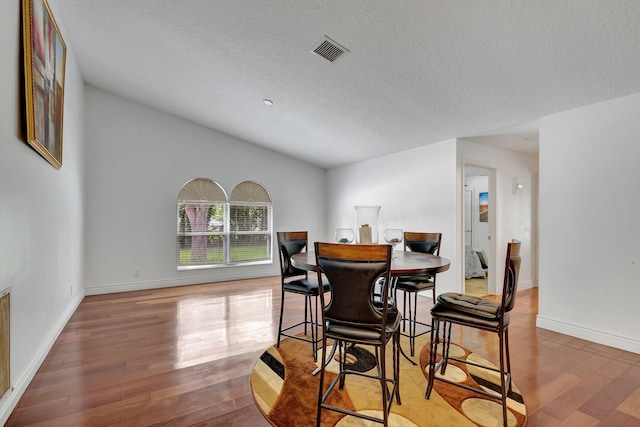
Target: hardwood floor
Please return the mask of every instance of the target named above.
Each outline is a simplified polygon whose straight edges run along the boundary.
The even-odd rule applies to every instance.
[[[488,296],[488,278],[472,278],[465,280],[465,288],[464,293],[471,294],[479,296]]]
[[[263,350],[275,342],[280,302],[279,277],[86,297],[67,325],[5,426],[192,426],[269,426],[253,403],[248,379],[255,362]],[[519,292],[510,327],[513,378],[523,395],[528,408],[529,426],[640,426],[640,355],[535,328],[537,288]],[[497,361],[497,339],[482,332],[454,329],[455,341],[493,361]],[[303,299],[294,295],[286,298],[285,324],[302,317]],[[418,311],[425,320],[429,310]],[[422,297],[424,307],[432,302]]]

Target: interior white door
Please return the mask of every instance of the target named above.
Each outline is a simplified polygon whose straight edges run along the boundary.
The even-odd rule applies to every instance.
[[[464,208],[465,235],[465,245],[473,247],[473,202],[474,198],[473,196],[474,192],[473,189],[465,189]]]

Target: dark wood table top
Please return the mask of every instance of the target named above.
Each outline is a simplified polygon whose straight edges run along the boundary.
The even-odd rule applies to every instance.
[[[446,258],[434,255],[416,252],[399,252],[400,257],[391,259],[391,275],[395,276],[423,274],[434,274],[446,271],[450,266],[450,261]],[[292,264],[297,268],[310,271],[316,271],[316,265],[315,252],[309,251],[296,254],[291,257]]]

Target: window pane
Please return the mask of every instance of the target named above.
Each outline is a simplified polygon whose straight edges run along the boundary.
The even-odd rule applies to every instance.
[[[194,265],[224,263],[224,204],[213,204],[209,202],[186,202],[178,204],[178,235],[179,265]]]
[[[231,254],[231,262],[244,261],[270,260],[271,242],[271,238],[270,234],[236,234],[231,237]]]
[[[216,204],[211,206],[209,210],[208,221],[208,232],[224,232],[224,205],[220,204]]]
[[[224,232],[224,204],[213,204],[206,202],[195,203],[195,202],[179,203],[179,232],[193,232],[197,233],[212,232]]]
[[[269,215],[270,211],[270,206],[245,204],[247,205],[232,204],[230,207],[230,227],[233,232],[247,232],[268,231],[270,228],[270,219]]]
[[[179,237],[179,265],[189,265],[212,264],[224,263],[224,236],[202,235],[196,235],[194,236],[183,236]]]
[[[258,204],[254,203],[230,204],[230,226],[231,230],[230,239],[230,254],[231,262],[271,260],[271,205]]]

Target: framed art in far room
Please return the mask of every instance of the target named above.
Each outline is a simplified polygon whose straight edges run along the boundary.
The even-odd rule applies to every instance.
[[[22,0],[25,86],[27,140],[30,145],[56,169],[60,169],[62,165],[62,156],[64,93],[64,84],[66,53],[66,46],[48,4],[46,0]]]
[[[489,205],[488,192],[480,192],[479,195],[479,222],[488,222],[489,214]]]

